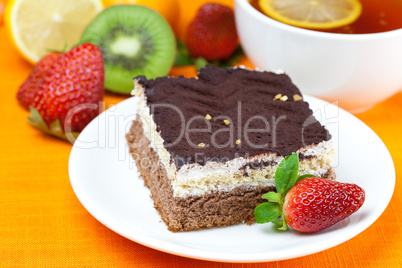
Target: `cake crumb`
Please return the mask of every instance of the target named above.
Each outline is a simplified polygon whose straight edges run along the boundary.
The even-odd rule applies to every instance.
[[[298,101],[302,100],[302,97],[298,94],[297,94],[293,95],[293,97],[294,101]]]
[[[223,121],[225,125],[229,125],[230,123],[230,121],[225,119],[224,121],[223,119]]]
[[[274,99],[277,100],[279,100],[282,96],[282,94],[278,94],[276,95],[275,95]]]
[[[280,100],[285,102],[286,101],[288,100],[288,96],[284,95],[285,96],[280,97]]]
[[[235,144],[236,142],[236,145],[239,145],[241,142],[241,140],[236,140]]]
[[[207,120],[213,119],[212,118],[208,113],[205,117],[206,121]]]
[[[198,146],[202,148],[203,147],[205,147],[205,143],[199,143]]]

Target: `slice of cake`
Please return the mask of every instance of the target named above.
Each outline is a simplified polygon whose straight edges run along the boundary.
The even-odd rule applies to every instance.
[[[151,81],[141,77],[135,77],[133,95],[138,97],[138,116],[134,121],[127,136],[130,152],[135,160],[146,186],[150,188],[155,207],[171,232],[196,230],[218,226],[225,226],[243,222],[250,223],[254,221],[254,208],[263,201],[261,195],[274,189],[274,176],[277,166],[285,156],[297,152],[300,160],[299,174],[313,174],[319,177],[333,179],[335,175],[331,165],[334,154],[334,147],[329,133],[313,116],[308,103],[303,101],[300,92],[287,75],[256,71],[239,68],[223,68],[207,67],[200,71],[197,79],[180,77],[162,77]]]

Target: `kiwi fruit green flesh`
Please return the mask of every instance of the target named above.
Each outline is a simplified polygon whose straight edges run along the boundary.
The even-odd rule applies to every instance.
[[[93,43],[99,47],[102,53],[105,72],[105,88],[111,91],[124,94],[129,94],[133,88],[133,83],[132,79],[136,76],[143,75],[148,79],[166,75],[168,73],[174,62],[176,51],[176,43],[174,35],[169,25],[161,15],[152,9],[139,5],[115,5],[105,9],[87,26],[82,35],[80,43],[87,42]]]

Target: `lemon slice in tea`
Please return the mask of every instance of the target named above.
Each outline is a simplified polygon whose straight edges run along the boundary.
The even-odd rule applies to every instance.
[[[259,0],[259,4],[264,13],[274,19],[284,23],[298,27],[314,29],[331,29],[347,25],[352,23],[360,16],[362,8],[361,3],[357,0]]]

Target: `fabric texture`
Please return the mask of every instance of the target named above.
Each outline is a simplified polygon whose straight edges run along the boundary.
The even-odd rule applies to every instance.
[[[34,67],[24,60],[12,46],[3,25],[0,30],[0,151],[0,267],[198,267],[202,266],[213,267],[377,267],[402,267],[402,181],[402,99],[401,92],[370,110],[357,116],[378,134],[390,151],[396,166],[397,179],[394,195],[388,207],[382,215],[374,224],[357,236],[342,244],[322,252],[300,258],[276,262],[243,264],[209,262],[172,255],[148,248],[118,235],[104,226],[88,213],[77,199],[70,185],[68,173],[68,160],[72,144],[45,135],[29,125],[26,119],[28,112],[18,105],[15,95],[18,87]],[[203,1],[192,1],[182,0],[181,5],[181,30],[188,23],[197,8]],[[194,67],[173,68],[171,75],[195,76]],[[127,98],[107,93],[105,97],[106,108]],[[243,60],[244,65],[252,66],[247,60]],[[378,186],[381,187],[381,178],[378,178]],[[233,5],[232,1],[223,1],[228,4]]]

